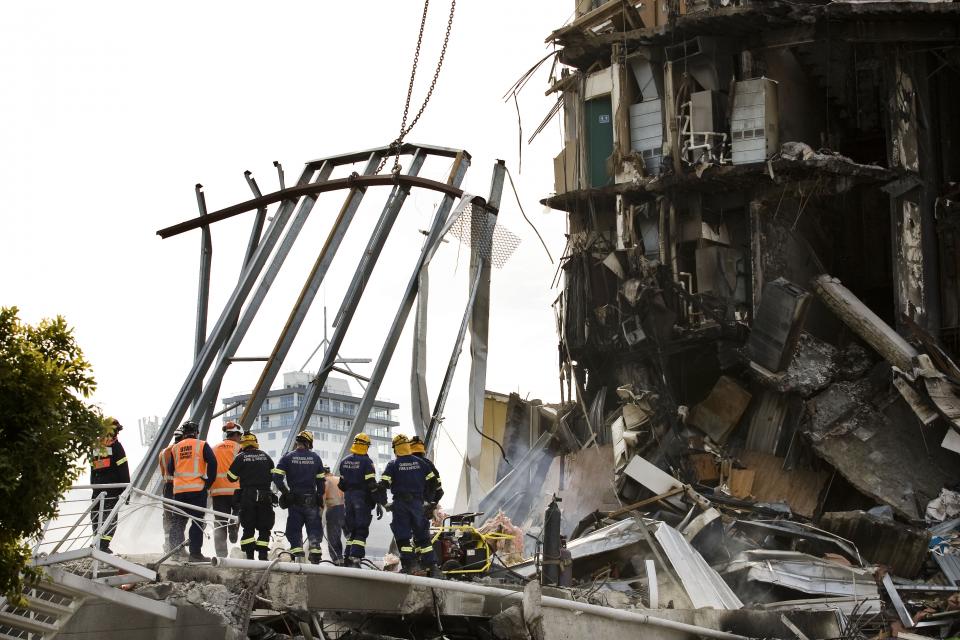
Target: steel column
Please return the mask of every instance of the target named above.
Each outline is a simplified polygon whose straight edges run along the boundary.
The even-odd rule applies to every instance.
[[[201,383],[217,352],[227,339],[232,328],[233,320],[249,294],[275,245],[279,241],[297,202],[288,200],[281,204],[251,262],[246,268],[225,306],[216,325],[210,333],[199,356],[195,360],[171,407],[167,412],[159,432],[136,470],[133,481],[136,488],[145,489],[156,469],[155,461],[161,449],[169,443],[176,426],[186,412],[191,400],[192,391]],[[315,169],[306,169],[297,184],[308,184],[316,173]]]
[[[215,386],[208,395],[214,398],[205,405],[197,403],[192,412],[200,426],[200,438],[204,439],[207,437],[211,420],[224,412],[215,413],[216,402],[222,379],[211,380],[208,386]],[[241,277],[244,270],[250,262],[260,242],[267,212],[267,207],[258,208],[251,230],[241,270]],[[249,170],[244,172],[245,179],[255,198],[263,197],[259,187]],[[237,312],[231,323],[230,334],[235,329],[239,312],[237,308]],[[281,188],[283,188],[282,169],[280,177]]]
[[[297,412],[294,429],[291,430],[284,445],[285,450],[292,446],[296,433],[308,427],[310,418],[322,392],[323,387],[336,358],[366,285],[371,275],[388,236],[409,192],[409,188],[397,185],[393,189],[363,254],[350,285],[334,321],[335,330],[326,349],[316,377],[312,380],[305,393]],[[418,174],[426,158],[426,152],[417,149],[411,162],[408,175],[414,176]]]
[[[347,196],[296,302],[255,387],[240,419],[240,424],[245,428],[249,428],[266,398],[275,379],[304,320],[366,192],[366,188],[352,188]],[[372,174],[376,169],[380,160],[379,154],[372,153],[364,170],[364,175]]]
[[[204,225],[201,229],[202,233],[201,238],[199,278],[197,300],[197,309],[195,333],[195,359],[199,357],[206,339],[209,299],[210,278],[212,258],[212,244],[211,231],[209,225]],[[207,210],[202,184],[196,184],[195,189],[200,216],[206,216]],[[193,394],[199,395],[200,390],[199,386],[193,390]],[[194,412],[198,407],[194,405]]]
[[[336,464],[345,457],[354,437],[362,430],[375,401],[385,373],[388,367],[408,316],[417,296],[420,272],[433,256],[446,228],[446,222],[453,205],[453,197],[446,196],[437,210],[428,235],[424,242],[419,257],[407,286],[405,293],[376,363],[354,419],[351,429],[342,445]],[[467,169],[466,159],[459,157],[460,163],[455,163],[449,181],[453,184],[459,185]]]

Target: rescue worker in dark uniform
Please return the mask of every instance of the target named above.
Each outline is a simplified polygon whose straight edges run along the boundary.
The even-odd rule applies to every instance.
[[[432,491],[425,492],[424,497],[424,506],[423,511],[424,517],[420,525],[420,530],[421,538],[430,538],[430,524],[438,504],[444,494],[439,473],[433,463],[425,454],[425,446],[422,440],[419,436],[413,436],[410,440],[410,446],[411,454],[427,464],[430,470],[434,474],[435,482]]]
[[[309,544],[309,559],[311,563],[318,564],[322,557],[323,526],[322,515],[325,475],[323,463],[319,455],[312,451],[314,437],[309,431],[302,431],[296,435],[294,450],[283,455],[273,472],[273,481],[281,493],[278,505],[283,509],[288,509],[288,513],[285,534],[295,561],[301,562],[305,555],[302,540],[302,532],[305,525]]]
[[[346,540],[343,562],[345,566],[360,567],[360,562],[365,556],[365,549],[374,506],[378,506],[378,519],[383,515],[375,498],[377,491],[376,473],[374,465],[367,453],[371,443],[370,437],[364,433],[359,433],[350,448],[351,454],[342,461],[339,468],[340,481],[338,486],[344,492]]]
[[[172,453],[174,446],[182,440],[183,436],[182,427],[177,427],[173,434],[173,443],[161,451],[158,457],[158,468],[163,482],[162,491],[163,498],[173,499],[173,482],[174,476],[168,472],[168,468],[172,459]],[[164,553],[168,552],[172,550],[174,545],[171,542],[172,531],[176,520],[172,511],[165,508],[162,511],[162,523],[164,534]]]
[[[423,523],[425,519],[423,505],[425,495],[433,495],[437,484],[435,475],[424,461],[412,455],[408,438],[402,434],[393,438],[393,446],[396,457],[387,464],[380,481],[381,499],[389,487],[393,498],[391,527],[400,553],[401,569],[404,573],[413,573],[417,568],[417,560],[419,556],[420,568],[426,570],[432,577],[442,577],[428,532],[424,534]]]
[[[123,427],[116,418],[108,417],[103,420],[107,432],[94,448],[91,457],[90,483],[94,485],[101,484],[130,483],[129,467],[124,449],[116,437]],[[99,535],[99,549],[111,554],[110,544],[117,527],[117,518],[113,519],[110,525],[101,530],[101,512],[104,524],[109,521],[111,512],[117,504],[120,496],[125,491],[124,487],[94,489],[92,498],[96,503],[99,496],[103,495],[102,511],[99,503],[95,504],[90,513],[94,535]]]
[[[271,529],[275,521],[273,506],[274,495],[270,488],[272,472],[274,463],[268,454],[260,450],[256,436],[251,433],[245,433],[240,440],[241,451],[236,457],[226,475],[232,481],[239,481],[240,503],[239,522],[242,529],[240,547],[245,552],[247,559],[253,559],[255,550],[260,560],[268,560],[269,544]]]

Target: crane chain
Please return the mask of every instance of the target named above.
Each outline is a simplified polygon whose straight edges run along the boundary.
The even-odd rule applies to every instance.
[[[389,146],[394,159],[393,174],[399,174],[401,169],[399,159],[403,140],[418,122],[431,98],[446,54],[456,6],[456,0],[451,0],[451,5],[440,55],[429,87],[423,102],[411,122],[407,125],[414,83],[417,71],[430,0],[424,0],[424,7],[419,30],[403,113],[399,135]],[[379,174],[385,166],[389,155],[385,155],[381,160],[375,173]]]

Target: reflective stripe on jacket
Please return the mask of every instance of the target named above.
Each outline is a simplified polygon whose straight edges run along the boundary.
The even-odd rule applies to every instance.
[[[233,495],[235,491],[239,488],[239,482],[232,481],[228,478],[227,474],[236,456],[240,450],[240,444],[229,440],[225,440],[212,448],[218,464],[218,471],[217,476],[211,486],[210,495],[213,496]]]
[[[173,486],[174,494],[200,491],[204,489],[207,467],[203,455],[204,441],[194,438],[188,438],[174,445],[172,452],[174,464],[174,471]]]

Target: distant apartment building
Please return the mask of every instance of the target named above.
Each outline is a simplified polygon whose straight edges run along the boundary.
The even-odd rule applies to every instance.
[[[314,449],[329,466],[333,465],[352,426],[361,398],[353,395],[346,379],[328,377],[319,400],[309,420],[309,428],[314,436]],[[314,374],[303,372],[284,373],[282,388],[271,390],[251,428],[258,438],[261,448],[276,461],[285,453],[282,449],[290,432],[294,427],[298,409]],[[376,401],[368,417],[364,431],[370,436],[373,442],[369,453],[379,472],[391,457],[391,429],[399,425],[393,418],[393,412],[399,408],[398,404],[382,401]],[[222,416],[223,421],[238,420],[251,394],[243,394],[222,399],[224,406],[239,405]]]

